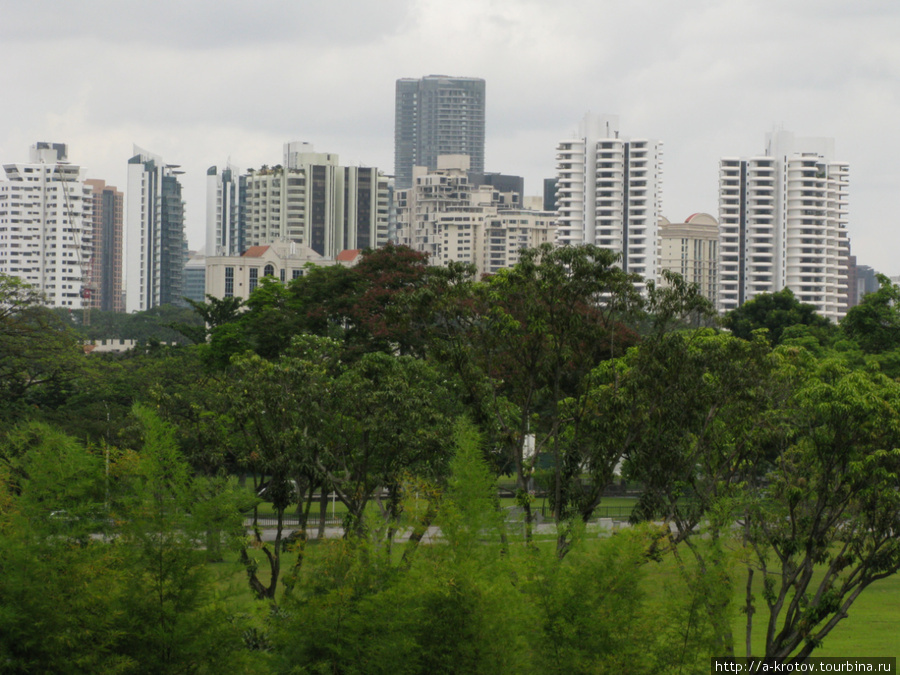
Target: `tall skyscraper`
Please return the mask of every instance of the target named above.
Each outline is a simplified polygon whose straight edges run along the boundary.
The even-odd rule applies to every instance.
[[[143,311],[162,304],[183,304],[183,286],[182,271],[186,255],[186,242],[184,232],[184,203],[182,197],[182,187],[177,177],[182,174],[177,165],[167,165],[157,156],[135,147],[135,154],[128,162],[125,275],[126,291],[126,312]]]
[[[772,293],[788,287],[800,302],[814,305],[821,315],[838,321],[847,311],[847,258],[850,252],[847,232],[847,212],[849,177],[848,163],[834,160],[834,140],[824,138],[799,138],[783,129],[767,134],[765,154],[748,158],[723,158],[720,162],[719,208],[720,212],[719,310],[726,311],[733,309],[761,293]]]
[[[621,267],[627,272],[640,274],[644,279],[655,279],[657,272],[657,230],[661,205],[662,143],[658,140],[621,138],[618,116],[598,116],[589,114],[581,121],[577,138],[561,141],[557,147],[557,199],[558,220],[557,243],[561,245],[593,244],[621,254]]]
[[[67,162],[67,146],[63,144],[39,142],[31,147],[29,164],[4,164],[7,181],[0,181],[0,272],[17,277],[39,291],[48,306],[80,309],[89,304],[92,245],[92,205],[91,188],[84,183],[84,170]]]
[[[246,246],[256,246],[289,240],[309,247],[319,255],[333,259],[341,250],[373,248],[386,244],[388,239],[388,179],[374,167],[340,166],[337,155],[332,153],[316,153],[310,143],[285,143],[283,165],[251,171],[246,175]]]
[[[227,256],[240,255],[246,247],[247,213],[247,176],[240,174],[238,169],[228,164],[221,172],[214,165],[207,170],[206,249],[206,256]]]
[[[470,159],[470,171],[484,173],[485,113],[485,80],[478,78],[431,75],[419,79],[405,78],[396,81],[395,126],[395,177],[397,190],[412,186],[413,166],[423,166],[434,171],[437,167],[437,158],[441,155],[467,155]]]
[[[122,292],[123,248],[123,224],[124,194],[115,187],[108,185],[102,179],[88,179],[84,183],[92,189],[92,262],[90,307],[105,311],[124,312],[124,300]]]

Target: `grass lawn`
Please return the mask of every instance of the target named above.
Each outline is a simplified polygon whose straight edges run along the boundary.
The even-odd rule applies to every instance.
[[[824,640],[822,646],[812,654],[817,657],[900,657],[900,575],[895,575],[875,583],[864,591],[850,608],[848,617],[839,623]],[[758,597],[756,601],[758,610],[754,627],[754,645],[761,651],[764,627],[760,622],[765,618],[762,613],[763,601]],[[735,621],[734,627],[736,640],[742,644],[746,624],[744,615],[740,615]],[[743,603],[742,591],[735,602]]]
[[[900,657],[900,574],[878,582],[865,590],[850,609],[848,618],[842,621],[826,638],[822,646],[813,653],[815,657]],[[245,573],[234,553],[229,553],[225,562],[211,564],[217,585],[222,594],[233,595],[235,602],[251,611],[257,606],[266,604],[255,601],[248,587]],[[665,562],[648,567],[647,589],[659,593],[673,582],[675,573],[671,566]],[[756,604],[758,611],[755,618],[754,643],[757,653],[761,651],[765,619],[764,602],[757,592]],[[736,610],[733,626],[738,655],[742,655],[745,626],[745,616]],[[737,570],[735,601],[737,609],[743,606],[745,577]],[[538,546],[550,556],[555,545],[555,536],[547,535],[535,537]],[[634,498],[606,498],[600,506],[628,507],[634,505]],[[306,550],[306,565],[314,565],[319,543],[310,540]],[[295,560],[295,554],[287,553],[282,556],[282,572],[289,571]],[[268,568],[261,553],[257,553],[263,583],[267,582],[264,573]],[[504,500],[503,507],[512,506],[514,500]],[[402,543],[393,549],[399,554],[403,548]],[[757,574],[756,582],[761,589],[761,580]],[[597,539],[597,545],[602,545],[602,539]]]
[[[826,639],[820,650],[819,656],[900,656],[900,576],[896,575],[878,582],[864,591],[850,609],[848,618],[841,622]]]

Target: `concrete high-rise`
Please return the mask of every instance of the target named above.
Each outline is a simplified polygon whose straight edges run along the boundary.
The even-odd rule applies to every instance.
[[[294,142],[285,144],[283,165],[251,171],[246,176],[246,246],[259,246],[287,240],[307,246],[321,256],[332,258],[343,250],[373,248],[386,244],[388,240],[388,180],[376,167],[339,166],[338,155],[331,153],[316,153],[309,143]]]
[[[206,242],[205,253],[209,256],[227,256],[240,255],[246,247],[247,213],[247,176],[241,175],[238,169],[229,164],[220,171],[214,165],[207,170]]]
[[[436,170],[438,155],[468,155],[470,170],[476,173],[484,173],[485,117],[485,81],[479,78],[430,75],[420,79],[404,78],[396,81],[395,122],[395,177],[397,190],[412,186],[413,166],[423,166],[430,170]]]
[[[123,258],[123,228],[124,194],[115,187],[108,185],[101,179],[88,179],[84,183],[92,189],[92,235],[91,298],[90,307],[105,311],[124,312],[124,303],[122,288]]]
[[[441,156],[436,170],[430,171],[418,166],[414,173],[414,186],[397,192],[398,218],[400,229],[400,242],[429,255],[429,264],[444,265],[456,261],[474,264],[478,274],[492,274],[516,264],[522,250],[553,241],[555,237],[555,213],[523,209],[521,194],[503,188],[521,186],[521,180],[495,181],[504,185],[472,184],[467,155]]]
[[[89,304],[92,248],[92,189],[84,183],[84,169],[67,162],[67,148],[65,144],[38,142],[30,149],[30,163],[4,165],[7,181],[0,181],[0,273],[17,277],[40,292],[48,306],[80,309]]]
[[[847,308],[847,260],[849,253],[847,218],[849,165],[834,159],[834,140],[825,138],[799,138],[783,129],[767,134],[765,153],[751,158],[723,158],[720,163],[719,208],[720,216],[719,309],[724,312],[735,308],[761,293],[772,293],[788,287],[800,302],[814,305],[818,313],[833,320],[843,318]]]
[[[621,254],[621,266],[627,273],[636,273],[649,280],[655,279],[657,272],[657,230],[661,207],[662,157],[662,142],[649,139],[626,139],[620,136],[618,116],[599,116],[587,114],[581,123],[577,137],[559,142],[557,149],[557,188],[556,197],[558,216],[557,243],[561,245],[593,244]]]
[[[135,147],[135,154],[128,162],[127,204],[125,250],[126,312],[142,311],[164,304],[183,304],[183,285],[182,272],[186,254],[186,243],[184,231],[184,204],[178,166],[166,164],[157,156]]]

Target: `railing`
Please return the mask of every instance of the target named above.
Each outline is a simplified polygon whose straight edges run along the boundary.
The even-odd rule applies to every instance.
[[[276,528],[278,521],[277,516],[265,514],[257,516],[256,521],[258,526],[262,528]],[[282,519],[283,528],[286,530],[296,529],[300,523],[300,518],[295,514],[285,514]],[[328,516],[325,519],[325,527],[341,527],[343,523],[343,518],[338,516],[332,517]],[[307,531],[315,531],[319,526],[320,517],[311,515],[307,520],[306,527]],[[250,513],[245,514],[245,523],[249,528],[253,523],[253,515],[251,511]]]
[[[633,506],[601,506],[594,510],[591,521],[602,519],[626,520],[631,516]],[[266,514],[256,517],[257,525],[261,528],[273,528],[277,527],[278,518],[273,515]],[[300,519],[296,514],[284,514],[282,521],[283,530],[289,531],[299,527]],[[534,513],[539,515],[545,521],[552,521],[553,517],[552,511],[548,505],[544,504],[534,506]],[[343,526],[343,518],[339,516],[326,516],[325,521],[325,527],[339,528]],[[315,532],[319,527],[320,518],[311,514],[306,523],[307,532]],[[245,514],[245,523],[247,527],[251,527],[253,522],[253,516],[252,512]]]

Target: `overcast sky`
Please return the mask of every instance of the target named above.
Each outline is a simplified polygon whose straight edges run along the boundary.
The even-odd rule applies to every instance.
[[[623,136],[661,139],[664,144],[663,214],[675,222],[699,210],[717,215],[718,158],[762,153],[766,133],[777,126],[801,135],[834,137],[837,158],[851,163],[849,234],[858,261],[892,275],[900,274],[897,195],[900,179],[900,5],[896,0],[440,0],[152,1],[93,0],[86,2],[0,0],[0,163],[27,161],[29,148],[36,140],[68,143],[70,161],[88,168],[89,174],[125,189],[126,165],[134,143],[183,168],[189,245],[198,249],[204,242],[206,168],[230,161],[242,169],[281,162],[284,141],[310,141],[318,151],[338,153],[342,163],[376,166],[392,174],[395,79],[433,74],[481,77],[487,81],[486,170],[524,175],[527,194],[540,194],[542,178],[553,176],[556,142],[574,135],[585,112],[618,114]]]

